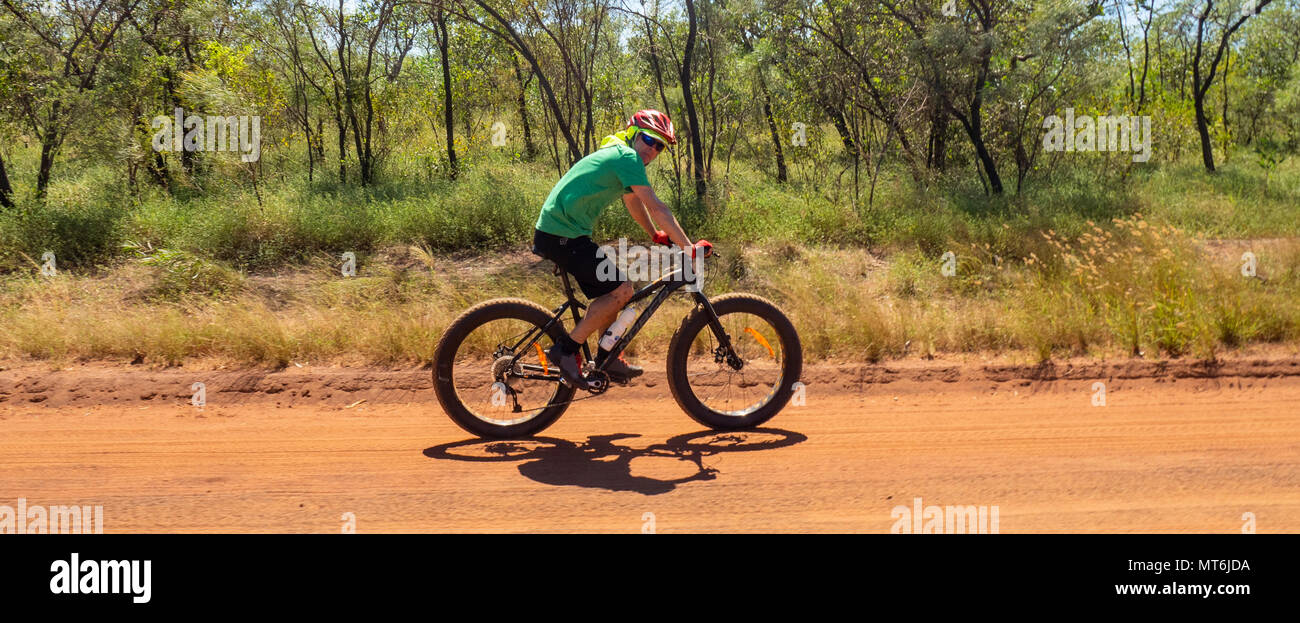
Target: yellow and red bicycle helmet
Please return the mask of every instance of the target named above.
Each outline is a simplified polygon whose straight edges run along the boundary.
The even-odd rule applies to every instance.
[[[629,121],[627,127],[630,128],[634,126],[649,133],[656,138],[669,145],[675,145],[676,141],[673,124],[667,115],[654,109],[645,109],[634,114]]]

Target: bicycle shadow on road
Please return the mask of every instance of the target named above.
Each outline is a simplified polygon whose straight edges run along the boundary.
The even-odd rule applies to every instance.
[[[613,491],[632,491],[646,495],[657,495],[670,492],[683,483],[716,479],[720,471],[705,464],[704,458],[728,452],[771,450],[795,445],[808,439],[804,434],[774,428],[759,428],[742,431],[721,431],[707,430],[673,437],[661,444],[654,444],[644,448],[634,448],[613,443],[617,440],[640,437],[635,434],[595,435],[580,443],[548,437],[513,440],[495,440],[473,439],[429,447],[422,453],[429,458],[477,462],[525,461],[517,467],[522,475],[542,484],[603,489]],[[692,464],[696,472],[688,476],[668,479],[634,475],[631,466],[632,460],[647,457],[672,458]]]

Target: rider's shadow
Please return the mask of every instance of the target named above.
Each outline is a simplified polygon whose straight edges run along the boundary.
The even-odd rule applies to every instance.
[[[790,446],[806,440],[806,435],[779,429],[762,428],[743,431],[722,432],[709,430],[683,435],[643,448],[635,448],[614,444],[618,440],[640,436],[632,434],[594,435],[581,443],[547,437],[507,441],[473,439],[430,447],[423,452],[429,458],[468,461],[524,461],[517,467],[520,474],[540,483],[556,486],[573,486],[619,491],[632,491],[647,495],[667,493],[683,483],[716,479],[720,471],[705,464],[705,457],[726,452],[766,450]],[[671,458],[691,464],[695,472],[687,476],[667,479],[633,475],[631,460],[647,457]]]

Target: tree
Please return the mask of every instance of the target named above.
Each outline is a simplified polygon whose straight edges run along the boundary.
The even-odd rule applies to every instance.
[[[1247,0],[1247,5],[1234,14],[1231,10],[1235,5],[1221,3],[1216,6],[1215,0],[1206,0],[1204,7],[1197,13],[1196,26],[1195,51],[1191,61],[1193,76],[1193,100],[1197,130],[1200,140],[1203,163],[1208,173],[1215,173],[1215,168],[1211,138],[1209,131],[1210,121],[1206,113],[1205,102],[1232,35],[1251,17],[1270,4],[1273,0]],[[1206,42],[1216,47],[1211,55],[1205,48]]]
[[[515,7],[495,7],[484,0],[457,0],[457,15],[493,34],[517,51],[527,62],[537,77],[546,104],[567,147],[569,164],[576,163],[585,153],[576,137],[577,118],[561,106],[553,88],[553,83],[539,60],[540,45],[520,29],[525,25],[540,28],[539,24],[544,18],[533,6],[532,12],[520,11]],[[572,70],[572,62],[568,62],[561,73],[567,76]],[[478,7],[487,17],[474,14],[470,7]],[[552,39],[563,49],[557,38],[552,34]],[[573,100],[566,98],[566,103]]]
[[[686,135],[689,141],[692,158],[692,174],[694,179],[696,198],[703,198],[707,191],[707,183],[704,162],[702,135],[694,101],[692,81],[692,68],[698,31],[698,24],[694,0],[685,0],[688,18],[688,29],[679,76],[686,115]]]
[[[99,69],[110,52],[110,47],[121,28],[141,0],[66,0],[61,10],[45,11],[44,4],[33,0],[0,0],[4,7],[25,27],[27,38],[15,44],[31,51],[32,61],[20,69],[19,83],[27,85],[17,97],[23,116],[40,142],[41,152],[36,188],[36,198],[44,198],[49,185],[56,157],[74,122],[87,114],[92,103],[89,96],[96,87]]]
[[[769,67],[767,53],[757,53],[755,42],[761,42],[767,34],[767,25],[762,14],[746,12],[736,16],[739,23],[735,30],[746,56],[753,59],[753,81],[758,88],[759,96],[762,103],[762,113],[768,127],[772,142],[773,153],[776,161],[778,183],[787,182],[787,169],[780,132],[773,115],[772,99],[765,73]]]
[[[454,180],[457,175],[458,167],[454,142],[453,103],[451,74],[449,57],[450,53],[450,39],[448,35],[446,24],[446,15],[440,6],[433,9],[442,75],[442,80],[444,100],[444,115],[449,177]]]

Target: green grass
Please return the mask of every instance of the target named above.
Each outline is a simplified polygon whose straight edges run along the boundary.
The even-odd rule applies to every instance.
[[[35,149],[19,150],[10,167],[20,199],[19,209],[0,212],[0,271],[30,270],[27,260],[54,251],[60,266],[84,270],[123,257],[122,244],[129,241],[183,251],[253,272],[304,262],[317,255],[366,254],[390,245],[419,244],[438,252],[481,251],[528,243],[539,208],[559,176],[551,165],[487,152],[468,158],[460,178],[452,183],[411,165],[389,167],[387,180],[368,188],[336,183],[332,171],[318,171],[314,183],[296,176],[267,176],[257,188],[235,181],[245,174],[213,164],[192,187],[180,187],[174,197],[144,183],[137,198],[111,167],[64,162],[44,203],[27,198]],[[1019,258],[1045,249],[1039,233],[1052,230],[1072,240],[1085,230],[1087,221],[1105,223],[1141,212],[1155,225],[1172,225],[1193,236],[1223,238],[1286,237],[1300,235],[1300,160],[1285,162],[1266,184],[1264,171],[1248,159],[1238,158],[1222,166],[1218,175],[1207,175],[1194,162],[1136,167],[1127,178],[1100,176],[1083,161],[1028,180],[1022,193],[990,198],[968,180],[953,179],[918,188],[902,171],[884,170],[871,206],[862,187],[856,207],[833,161],[806,164],[787,184],[777,184],[769,174],[740,161],[717,175],[707,202],[698,205],[688,196],[673,202],[672,171],[667,160],[651,166],[653,182],[692,236],[739,244],[793,243],[919,252],[931,257],[965,244],[987,245],[991,255]],[[645,237],[620,205],[614,205],[597,224],[596,239]]]

